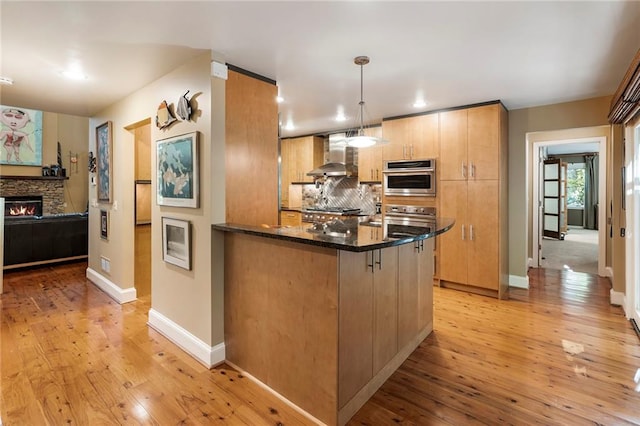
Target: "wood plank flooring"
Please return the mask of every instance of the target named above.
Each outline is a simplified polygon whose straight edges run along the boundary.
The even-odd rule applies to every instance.
[[[582,273],[535,269],[530,271],[531,290],[511,289],[511,300],[504,301],[436,287],[434,331],[349,423],[353,425],[406,424],[410,425],[537,424],[551,425],[596,424],[613,425],[640,424],[640,386],[633,380],[640,366],[640,342],[620,309],[608,304],[609,281]],[[310,423],[306,418],[226,365],[209,370],[146,325],[149,298],[120,306],[85,279],[86,262],[4,273],[4,293],[0,298],[1,319],[0,352],[0,425],[113,425],[145,424],[162,425],[185,424],[296,425]]]

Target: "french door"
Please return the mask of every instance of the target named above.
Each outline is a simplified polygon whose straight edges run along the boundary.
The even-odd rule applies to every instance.
[[[544,161],[543,210],[543,236],[558,239],[564,238],[564,224],[566,220],[565,214],[566,206],[566,168],[563,168],[561,160],[557,159]]]

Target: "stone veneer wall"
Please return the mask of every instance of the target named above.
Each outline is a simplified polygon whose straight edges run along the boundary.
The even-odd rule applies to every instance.
[[[0,197],[23,195],[42,195],[43,199],[43,216],[64,213],[64,180],[60,179],[41,179],[27,178],[21,179],[17,177],[5,178],[7,177],[0,177]]]

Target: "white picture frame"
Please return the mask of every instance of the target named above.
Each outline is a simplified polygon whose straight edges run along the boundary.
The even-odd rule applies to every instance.
[[[175,265],[187,270],[191,270],[191,227],[189,221],[165,217],[162,217],[163,260],[168,263]]]

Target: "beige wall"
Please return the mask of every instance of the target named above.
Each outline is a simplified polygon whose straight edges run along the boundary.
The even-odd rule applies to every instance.
[[[87,209],[88,166],[88,149],[87,142],[89,135],[89,118],[47,112],[43,112],[42,147],[42,157],[43,165],[57,164],[57,141],[61,143],[62,165],[66,168],[69,179],[65,181],[65,212],[83,212]],[[42,172],[41,166],[23,166],[1,165],[0,175],[29,176],[40,176]],[[78,154],[77,173],[75,167],[71,165],[69,153],[70,151]]]
[[[532,146],[527,144],[527,134],[539,132],[536,136],[539,141],[546,140],[569,139],[596,136],[606,136],[608,145],[617,142],[612,140],[610,127],[607,118],[611,96],[510,111],[509,118],[509,273],[515,276],[526,277],[528,259],[531,255],[532,209],[532,171],[531,164],[527,164],[527,157],[530,162],[533,157]],[[607,168],[607,187],[610,188],[611,171],[618,167],[611,163]],[[607,193],[607,205],[609,205],[611,194]],[[610,252],[606,259],[611,259]]]
[[[212,346],[221,341],[219,330],[215,334],[212,328],[212,258],[211,228],[213,196],[212,183],[212,142],[211,109],[212,83],[210,75],[211,52],[207,52],[108,108],[91,118],[90,147],[95,150],[95,127],[109,120],[113,125],[113,204],[101,203],[90,209],[89,232],[89,267],[104,276],[121,289],[131,289],[134,285],[134,206],[135,154],[134,133],[125,128],[149,118],[155,123],[155,116],[158,105],[163,100],[176,105],[180,96],[189,90],[198,109],[193,121],[185,122],[179,121],[167,129],[161,131],[153,124],[151,133],[152,147],[151,152],[152,176],[156,176],[155,141],[174,136],[195,131],[199,131],[200,165],[200,207],[196,209],[159,206],[153,202],[152,209],[152,309],[169,319],[205,343]],[[188,271],[162,261],[162,237],[161,220],[163,216],[191,221],[192,234],[192,269]],[[99,230],[99,208],[110,210],[109,241],[101,240]],[[112,263],[110,275],[101,270],[100,256],[108,257]],[[90,197],[93,203],[97,197],[95,186],[90,186]],[[152,178],[152,194],[156,192],[156,180]]]

